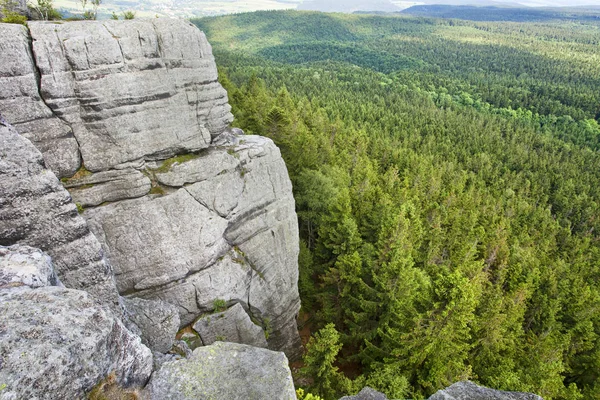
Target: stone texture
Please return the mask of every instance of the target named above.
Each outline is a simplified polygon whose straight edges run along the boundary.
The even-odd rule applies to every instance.
[[[445,389],[439,391],[429,398],[429,400],[543,400],[541,396],[529,393],[500,391],[479,386],[469,381],[462,381],[454,384]]]
[[[230,305],[240,302],[269,333],[268,348],[285,351],[290,359],[299,355],[300,345],[295,318],[300,306],[297,285],[298,230],[291,185],[280,152],[271,140],[261,137],[228,135],[217,140],[219,144],[186,161],[160,165],[152,172],[156,181],[170,188],[165,196],[149,196],[85,210],[84,214],[91,229],[101,242],[114,268],[121,295],[166,301],[179,307],[182,327],[193,322],[203,313],[212,312],[214,299],[223,299]]]
[[[31,289],[26,286],[0,290],[0,382],[6,385],[0,395],[4,399],[66,399],[85,398],[85,393],[108,374],[114,372],[119,384],[126,386],[143,386],[152,372],[152,356],[149,349],[141,344],[140,338],[130,333],[112,313],[83,291],[54,287]]]
[[[9,247],[0,246],[0,289],[9,287],[28,286],[32,288],[48,286],[54,286],[60,284],[55,274],[51,259],[47,254],[38,249],[27,246],[18,245],[14,245]]]
[[[338,400],[387,400],[387,398],[384,394],[377,391],[369,387],[365,387],[357,394],[353,396],[344,396]]]
[[[202,32],[188,22],[166,18],[129,21],[87,21],[58,24],[37,22],[30,25],[36,64],[40,72],[40,91],[45,101],[61,119],[70,126],[77,141],[86,167],[92,171],[108,170],[124,163],[140,159],[163,159],[176,154],[195,151],[208,147],[212,137],[221,133],[232,120],[226,92],[217,81],[217,72],[211,48]]]
[[[139,199],[124,201],[86,211],[85,215],[93,232],[104,244],[108,257],[114,265],[119,291],[124,294],[134,291],[157,287],[182,279],[193,273],[206,268],[227,252],[228,246],[223,236],[228,222],[201,205],[184,188],[171,195],[157,198],[144,197]]]
[[[180,323],[179,314],[176,307],[166,302],[155,300],[146,300],[138,298],[133,298],[129,299],[122,299],[129,319],[136,324],[141,331],[141,337],[144,344],[148,346],[151,350],[163,353],[167,353],[172,348]]]
[[[15,0],[14,3],[14,8],[10,11],[13,11],[19,13],[19,14],[28,16],[29,14],[29,9],[28,11],[26,0]],[[0,9],[0,18],[4,18],[4,14],[2,13],[2,9]]]
[[[113,202],[119,200],[141,197],[149,193],[151,189],[151,182],[149,178],[139,171],[134,169],[127,169],[123,170],[113,170],[96,173],[79,179],[70,179],[63,183],[70,193],[74,202],[80,204],[84,207],[92,206],[96,206],[106,202]]]
[[[62,186],[54,174],[45,168],[41,153],[26,139],[17,133],[15,129],[2,120],[0,124],[0,200],[0,245],[7,246],[21,244],[41,249],[51,257],[58,277],[64,285],[71,288],[85,290],[113,309],[116,315],[120,315],[119,300],[111,268],[104,256],[100,243],[90,232],[85,221],[79,214],[68,193]]]
[[[239,344],[218,342],[210,346],[202,347],[195,350],[190,358],[163,364],[161,370],[154,374],[147,388],[150,399],[169,399],[173,400],[210,399],[249,400],[270,399],[287,400],[296,398],[293,382],[287,359],[283,353],[268,350]]]
[[[225,311],[203,316],[193,325],[193,328],[200,336],[204,345],[209,345],[217,341],[232,342],[246,344],[258,347],[267,348],[267,342],[265,338],[265,333],[262,328],[251,321],[250,317],[239,302]]]
[[[18,131],[33,142],[41,151],[48,167],[60,177],[72,175],[80,166],[80,157],[77,143],[70,126],[55,115],[53,111],[46,105],[39,92],[39,83],[34,59],[31,50],[27,28],[21,25],[9,24],[0,24],[0,112],[16,127]]]

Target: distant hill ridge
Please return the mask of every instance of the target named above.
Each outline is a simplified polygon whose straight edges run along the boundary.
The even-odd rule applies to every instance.
[[[400,11],[401,9],[388,0],[375,0],[371,1],[363,0],[349,0],[342,2],[335,0],[308,0],[298,6],[298,10],[307,10],[327,12],[341,12],[350,13],[358,11],[363,11],[396,12]]]

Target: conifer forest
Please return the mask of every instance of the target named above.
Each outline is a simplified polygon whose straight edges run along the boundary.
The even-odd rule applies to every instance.
[[[280,148],[292,180],[300,226],[300,287],[302,302],[301,323],[309,324],[311,333],[300,373],[308,393],[330,400],[368,385],[392,398],[422,399],[457,380],[466,379],[497,389],[538,393],[547,400],[600,400],[600,19],[552,19],[544,21],[492,22],[396,15],[327,14],[295,11],[266,11],[193,20],[206,34],[213,47],[223,86],[228,90],[236,125],[248,134],[268,135]]]

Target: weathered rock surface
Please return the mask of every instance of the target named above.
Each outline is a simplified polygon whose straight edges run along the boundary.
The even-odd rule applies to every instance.
[[[120,315],[119,300],[111,268],[104,257],[100,243],[90,232],[85,221],[79,214],[68,193],[62,186],[54,174],[45,168],[41,153],[26,139],[17,133],[15,129],[1,119],[0,124],[0,211],[0,245],[7,246],[18,244],[26,245],[41,249],[49,255],[52,259],[57,276],[64,285],[71,288],[85,290],[113,309],[116,315]]]
[[[269,334],[268,347],[285,351],[290,358],[299,354],[300,342],[295,320],[300,304],[297,287],[298,230],[290,182],[278,149],[269,139],[251,136],[238,137],[236,129],[225,130],[232,119],[226,93],[217,81],[217,72],[211,49],[203,33],[186,21],[162,19],[127,21],[87,21],[57,24],[32,21],[28,31],[22,27],[0,27],[0,109],[42,152],[48,166],[63,178],[75,202],[85,208],[83,215],[104,249],[100,248],[65,191],[59,191],[58,182],[40,167],[38,174],[49,182],[28,192],[19,189],[15,176],[10,186],[0,181],[1,203],[10,205],[0,210],[0,244],[24,243],[43,249],[53,258],[60,279],[66,286],[86,290],[103,300],[118,304],[108,259],[114,268],[120,295],[167,302],[178,307],[181,328],[213,309],[214,299],[224,299],[229,306],[239,302]],[[31,206],[22,199],[36,198],[34,218],[30,216]]]
[[[26,286],[33,288],[48,286],[55,286],[60,284],[55,274],[51,259],[48,255],[38,249],[27,246],[18,245],[14,245],[9,247],[0,246],[0,289],[11,287]]]
[[[353,396],[344,396],[338,400],[388,400],[384,394],[377,391],[369,387],[364,387],[359,393]]]
[[[29,15],[29,13],[27,5],[26,0],[16,0],[12,2],[12,7],[11,11],[16,12],[22,15]],[[4,18],[3,10],[1,8],[0,11],[0,18]]]
[[[0,113],[17,128],[19,132],[34,143],[42,152],[48,167],[60,177],[74,174],[81,165],[77,141],[73,136],[73,132],[70,126],[57,116],[46,104],[40,95],[36,64],[30,45],[30,40],[27,28],[21,25],[9,24],[0,24]]]
[[[176,334],[179,329],[180,320],[178,311],[176,307],[166,302],[155,300],[146,300],[138,298],[133,298],[129,299],[123,299],[124,305],[129,319],[134,322],[141,331],[142,342],[152,350],[165,353],[171,350]]]
[[[191,358],[165,363],[158,372],[154,374],[147,388],[151,399],[169,399],[173,400],[202,399],[256,400],[269,399],[287,400],[296,398],[293,382],[287,359],[283,353],[239,344],[218,342],[210,346],[202,347],[195,349]]]
[[[80,178],[76,179],[70,179],[64,182],[64,187],[68,189],[72,197],[73,201],[84,207],[92,206],[96,206],[106,202],[110,202],[123,199],[135,198],[143,196],[149,193],[151,189],[151,180],[141,172],[131,168],[129,169],[104,171]]]
[[[439,391],[429,398],[429,400],[543,400],[541,396],[529,393],[500,391],[479,386],[469,381],[462,381],[454,384],[445,389]]]
[[[167,168],[148,169],[158,182],[170,188],[165,196],[147,196],[137,199],[120,201],[100,207],[87,209],[84,214],[92,231],[101,242],[114,268],[119,290],[123,296],[163,300],[179,307],[182,327],[191,323],[200,315],[212,311],[214,299],[223,299],[229,304],[240,303],[269,333],[268,348],[286,351],[289,357],[296,357],[300,348],[295,318],[300,306],[297,285],[298,230],[291,185],[278,149],[271,140],[256,136],[231,136],[230,140],[182,162],[165,161]]]
[[[217,341],[232,342],[246,344],[258,347],[267,347],[267,342],[265,338],[265,333],[262,328],[251,321],[250,317],[240,304],[237,303],[225,311],[203,316],[193,325],[193,328],[200,336],[204,345],[209,345]]]
[[[71,127],[78,143],[86,168],[92,171],[107,170],[120,164],[140,159],[163,159],[179,153],[196,151],[208,147],[212,136],[221,133],[232,120],[225,90],[217,83],[217,72],[211,49],[203,33],[191,24],[180,20],[162,18],[131,21],[75,22],[57,25],[52,23],[31,23],[30,27],[36,64],[40,72],[40,91],[45,101],[61,119]]]
[[[125,386],[143,386],[152,372],[152,356],[149,349],[141,344],[140,339],[127,330],[113,314],[85,292],[57,287],[45,287],[34,289],[26,287],[0,289],[0,382],[7,385],[0,394],[1,399],[55,399],[80,398],[109,373],[114,372],[119,383]]]

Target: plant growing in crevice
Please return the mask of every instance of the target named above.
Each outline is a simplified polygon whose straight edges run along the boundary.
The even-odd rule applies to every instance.
[[[216,312],[222,312],[227,310],[227,304],[225,300],[221,299],[215,299],[213,302],[213,311]]]

